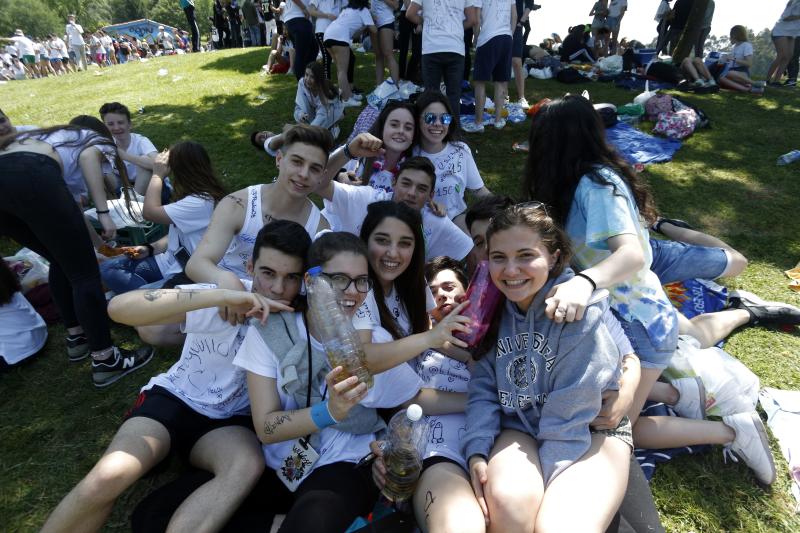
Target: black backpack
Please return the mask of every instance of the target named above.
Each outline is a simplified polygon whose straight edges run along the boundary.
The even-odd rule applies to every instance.
[[[588,82],[589,80],[578,72],[578,71],[572,68],[565,68],[560,70],[556,76],[557,80],[563,83],[571,84]]]

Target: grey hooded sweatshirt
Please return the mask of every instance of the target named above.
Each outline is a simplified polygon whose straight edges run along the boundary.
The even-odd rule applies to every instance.
[[[496,346],[475,364],[469,385],[466,432],[461,442],[466,459],[476,455],[488,457],[496,438],[502,429],[513,429],[530,434],[537,441],[545,485],[586,453],[591,443],[589,423],[598,415],[601,405],[601,395],[604,390],[618,387],[617,380],[620,364],[620,353],[603,320],[603,315],[609,311],[605,301],[587,307],[583,320],[567,323],[556,323],[546,317],[544,299],[552,287],[573,277],[572,270],[567,269],[555,279],[550,279],[537,294],[526,314],[521,313],[514,303],[507,301],[503,309]]]

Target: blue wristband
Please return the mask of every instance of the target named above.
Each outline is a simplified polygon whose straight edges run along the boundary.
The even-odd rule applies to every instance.
[[[328,408],[328,399],[311,407],[311,416],[312,420],[319,429],[323,429],[337,423],[337,420],[333,418]]]

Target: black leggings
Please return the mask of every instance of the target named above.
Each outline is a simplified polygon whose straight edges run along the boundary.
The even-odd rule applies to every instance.
[[[356,469],[353,463],[338,462],[315,469],[294,494],[288,491],[272,469],[267,468],[260,481],[235,513],[223,530],[233,532],[268,532],[275,514],[287,514],[279,530],[281,533],[298,532],[342,533],[357,517],[371,513],[379,492],[372,481],[369,466]],[[137,505],[131,517],[133,533],[148,533],[165,531],[173,514],[188,496],[213,477],[210,473],[200,470],[192,470],[173,481],[155,490]]]
[[[183,9],[186,16],[187,22],[191,32],[192,52],[199,52],[200,46],[199,29],[196,20],[194,10],[195,12],[195,7],[192,5],[188,5]]]
[[[332,60],[331,56],[327,50],[323,43],[324,37],[324,33],[316,33],[315,35],[318,48],[322,55],[322,61],[325,75],[326,79],[331,80],[331,66]]]
[[[399,75],[401,79],[405,79],[413,82],[417,84],[421,84],[421,49],[422,35],[414,33],[415,25],[408,20],[403,12],[400,17],[399,32]],[[411,43],[411,56],[408,60],[409,39]]]
[[[16,152],[0,156],[0,233],[29,248],[49,261],[49,282],[52,295],[67,328],[83,326],[91,351],[107,349],[112,345],[104,295],[98,265],[82,214],[64,182],[61,169],[57,162],[48,156],[29,152]]]
[[[465,48],[464,63],[464,67],[463,80],[471,80],[472,61],[471,52],[472,43],[474,35],[474,31],[471,27],[464,30],[464,42]]]
[[[298,81],[304,76],[306,67],[310,63],[315,61],[318,51],[312,24],[308,19],[302,18],[295,18],[285,22],[291,40],[295,49],[294,73]]]

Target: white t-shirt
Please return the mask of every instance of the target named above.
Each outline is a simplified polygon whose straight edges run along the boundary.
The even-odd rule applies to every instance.
[[[66,24],[66,33],[68,37],[69,46],[79,46],[85,44],[84,40],[82,36],[83,32],[83,29],[81,25],[74,23],[76,24]]]
[[[350,8],[344,8],[338,16],[336,20],[332,21],[324,32],[323,40],[329,39],[349,43],[355,33],[364,27],[374,25],[374,22],[368,9],[364,8],[357,10]]]
[[[415,359],[409,362],[423,382],[422,388],[426,388],[450,392],[467,393],[470,376],[468,365],[434,350],[427,350]],[[424,416],[429,426],[427,445],[422,459],[435,456],[443,456],[455,461],[465,469],[468,467],[461,451],[461,438],[466,429],[466,417],[464,413],[453,413],[453,414],[434,416]]]
[[[190,195],[175,202],[163,206],[172,223],[169,228],[167,248],[165,252],[154,256],[163,277],[167,277],[181,272],[182,268],[175,255],[182,245],[189,254],[193,254],[207,228],[214,210],[214,202],[211,198],[194,195]]]
[[[304,14],[302,9],[292,0],[288,0],[285,4],[285,8],[282,13],[281,19],[285,22],[289,21],[296,18],[306,18]],[[305,6],[308,4],[302,0],[298,0]]]
[[[473,3],[475,7],[481,8],[480,31],[477,43],[477,47],[481,47],[494,37],[501,35],[512,36],[511,25],[511,9],[516,3],[512,0],[475,0]]]
[[[407,336],[412,334],[410,319],[406,308],[396,288],[393,284],[390,294],[384,296],[384,301],[389,311],[395,318],[401,331]],[[370,291],[363,305],[359,308],[359,312],[367,312],[369,317],[376,325],[380,325],[380,317],[374,292]],[[429,312],[436,307],[436,302],[427,284],[425,288],[426,306],[426,312]]]
[[[325,208],[323,214],[330,223],[333,231],[345,231],[358,235],[367,212],[367,207],[370,203],[392,199],[393,194],[367,186],[355,186],[334,182],[334,192],[332,201],[324,200]],[[421,211],[423,226],[422,230],[425,243],[425,255],[426,261],[443,254],[460,261],[470,252],[473,246],[472,240],[447,217],[437,217],[427,206]]]
[[[623,9],[623,8],[627,8],[627,0],[610,0],[608,6],[609,17],[615,17],[613,18],[619,17]]]
[[[22,36],[14,36],[9,38],[15,42],[19,52],[20,56],[31,55],[35,55],[34,43],[26,37]]]
[[[157,385],[169,391],[195,411],[210,418],[222,419],[237,415],[249,415],[250,411],[245,372],[233,363],[235,355],[244,338],[248,326],[232,326],[220,318],[215,307],[188,312],[181,330],[187,334],[180,358],[168,371],[152,378],[141,390],[147,390]],[[198,284],[181,286],[185,289],[212,289],[215,285]],[[246,280],[241,281],[249,291],[251,283]]]
[[[456,53],[463,56],[465,51],[464,46],[464,31],[463,24],[465,8],[469,5],[466,0],[410,0],[422,7],[423,28],[422,37],[422,54],[428,54],[444,52]]]
[[[56,38],[48,42],[48,46],[49,54],[50,59],[62,59],[62,47],[64,47],[64,42],[60,39]]]
[[[43,319],[35,310],[21,292],[15,292],[8,304],[0,305],[0,356],[7,364],[15,364],[38,352],[44,345],[48,336],[47,326]]]
[[[129,134],[131,138],[128,148],[126,150],[129,154],[137,156],[145,156],[158,151],[151,141],[145,136],[133,132]],[[134,183],[136,179],[139,167],[133,163],[126,161],[124,161],[130,182]]]
[[[747,41],[741,42],[734,45],[731,54],[731,59],[743,59],[748,56],[753,56],[753,47],[751,43]],[[734,64],[733,66],[742,66]]]
[[[286,410],[303,409],[306,405],[298,405],[293,396],[287,395],[283,388],[283,379],[279,372],[279,361],[266,344],[258,331],[251,329],[247,333],[243,342],[234,360],[234,364],[252,373],[277,380],[277,387],[282,409]],[[412,398],[419,389],[421,381],[408,364],[402,364],[398,366],[374,376],[374,384],[360,404],[372,408],[388,408],[395,407]],[[329,427],[320,430],[319,460],[315,463],[314,468],[338,462],[357,462],[369,452],[369,443],[376,439],[373,433],[358,435],[347,433]],[[262,445],[267,467],[278,470],[291,449],[294,440]],[[388,332],[377,327],[373,332],[373,342],[388,342],[392,340]],[[305,336],[306,330],[301,314],[297,312],[297,327],[300,334]],[[317,340],[311,337],[312,347],[322,349]],[[321,384],[320,394],[325,394],[325,385]]]
[[[83,145],[90,137],[99,135],[93,131],[83,129],[78,131],[61,129],[45,136],[35,136],[40,140],[50,144],[58,154],[61,160],[64,180],[70,192],[76,200],[82,196],[87,195],[87,188],[78,159],[81,153],[85,149]],[[95,146],[110,158],[113,150],[111,146],[101,145]],[[65,146],[64,143],[71,144],[77,144],[77,146]]]
[[[372,0],[371,5],[371,13],[377,27],[380,27],[389,24],[393,24],[395,19],[394,12],[392,8],[383,0]]]
[[[315,6],[317,10],[323,13],[338,15],[341,11],[341,4],[340,0],[312,0],[309,5]],[[327,28],[332,22],[329,18],[319,17],[315,21],[315,33],[324,33]]]
[[[467,206],[464,200],[465,189],[476,190],[483,188],[484,184],[469,147],[464,142],[446,143],[443,150],[435,154],[427,153],[418,146],[414,148],[413,154],[428,158],[433,163],[436,173],[436,188],[433,200],[445,206],[449,218],[453,218],[466,211]]]

